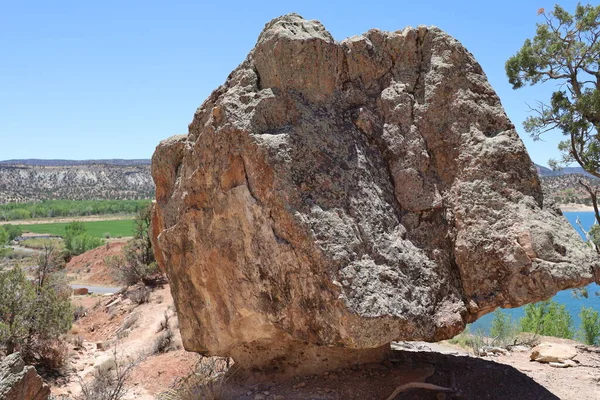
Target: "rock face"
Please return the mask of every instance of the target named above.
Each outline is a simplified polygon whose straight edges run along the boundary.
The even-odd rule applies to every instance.
[[[354,361],[380,357],[391,340],[436,340],[453,337],[468,323],[500,306],[513,307],[549,297],[559,290],[592,282],[599,269],[592,255],[557,209],[546,207],[535,168],[480,66],[460,43],[435,27],[408,28],[395,32],[370,31],[337,43],[321,24],[291,13],[268,23],[248,57],[197,110],[187,136],[174,137],[159,144],[153,157],[152,172],[157,187],[152,232],[158,263],[168,272],[186,350],[233,357],[241,366],[280,370],[312,360],[330,367],[346,358]]]
[[[19,353],[13,353],[0,362],[0,398],[6,400],[45,400],[49,398],[50,392],[49,386],[44,383],[33,366],[25,366],[24,362]]]

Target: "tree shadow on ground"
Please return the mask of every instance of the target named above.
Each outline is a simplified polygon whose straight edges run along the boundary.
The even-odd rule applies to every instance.
[[[417,388],[411,388],[398,394],[394,400],[508,399],[513,400],[558,400],[559,398],[544,387],[514,367],[479,358],[428,352],[401,351],[393,350],[391,359],[382,363],[362,365],[341,369],[318,375],[293,378],[285,381],[270,382],[267,376],[262,383],[249,384],[231,379],[226,384],[227,398],[244,400],[265,399],[263,400],[282,399],[306,400],[310,399],[327,400],[355,399],[368,400],[386,400],[398,387],[411,382],[420,382],[453,389],[453,393],[445,393],[441,391]]]
[[[457,391],[455,395],[448,395],[446,399],[504,399],[551,400],[559,398],[528,376],[511,366],[479,358],[464,356],[447,355],[433,352],[395,352],[397,360],[401,363],[413,364],[414,366],[431,365],[435,370],[432,376],[428,378],[427,382],[441,386],[454,387]],[[413,389],[397,396],[395,400],[438,400],[437,393],[421,389]]]

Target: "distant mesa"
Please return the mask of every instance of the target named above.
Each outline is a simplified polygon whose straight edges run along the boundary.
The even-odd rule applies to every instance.
[[[92,165],[108,165],[127,166],[146,165],[150,165],[150,159],[108,159],[74,160],[52,159],[16,159],[12,160],[8,160],[0,161],[0,165],[17,165],[40,166],[69,166]]]
[[[553,170],[549,168],[536,164],[535,165],[536,169],[538,173],[541,177],[551,177],[569,175],[576,175],[576,174],[585,176],[589,178],[598,179],[580,167],[565,167],[557,170]]]
[[[98,160],[49,160],[28,159],[24,160],[8,160],[0,162],[0,203],[37,201],[44,200],[90,200],[107,199],[116,200],[121,199],[126,200],[149,199],[154,196],[154,184],[151,177],[149,160],[122,160],[118,159]]]

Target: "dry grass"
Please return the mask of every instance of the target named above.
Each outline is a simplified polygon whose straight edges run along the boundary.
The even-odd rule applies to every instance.
[[[171,389],[158,395],[156,399],[163,400],[195,400],[199,399],[214,400],[229,400],[234,398],[227,392],[227,384],[232,374],[225,375],[229,368],[229,364],[228,359],[213,357],[207,357],[201,359],[196,366],[194,372],[176,382]]]

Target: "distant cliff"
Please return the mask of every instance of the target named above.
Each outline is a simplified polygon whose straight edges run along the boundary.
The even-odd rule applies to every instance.
[[[547,177],[553,177],[569,175],[582,175],[591,178],[595,178],[581,167],[566,167],[556,170],[551,169],[537,164],[534,164],[537,170],[539,176],[544,178]]]
[[[25,159],[0,161],[0,203],[58,199],[84,200],[93,199],[145,199],[154,197],[154,185],[150,173],[150,159],[127,160],[123,159],[91,160],[55,160]],[[561,204],[577,203],[582,204],[589,204],[589,197],[578,182],[580,178],[591,184],[600,184],[599,180],[586,173],[580,167],[570,167],[555,171],[536,164],[536,168],[540,177],[545,196]]]
[[[82,161],[60,160],[12,160],[10,161],[0,161],[0,203],[33,201],[51,199],[83,200],[94,199],[145,199],[154,197],[154,185],[150,173],[149,160],[86,160]]]

